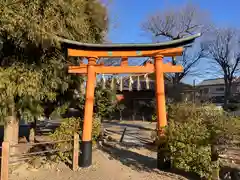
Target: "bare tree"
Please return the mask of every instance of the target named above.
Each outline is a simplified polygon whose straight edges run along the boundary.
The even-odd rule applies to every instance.
[[[214,31],[210,33],[209,34],[208,41],[204,42],[205,50],[206,48],[206,53],[211,60],[212,60],[213,66],[213,70],[222,72],[224,77],[225,87],[224,107],[226,108],[226,106],[231,95],[232,84],[234,80],[234,76],[239,72],[240,64],[240,31],[236,29],[230,28],[223,28],[221,29],[214,29]]]
[[[203,12],[199,7],[192,4],[187,4],[184,6],[179,8],[173,9],[169,9],[165,11],[158,13],[149,17],[146,22],[144,22],[142,26],[144,31],[151,34],[155,41],[170,40],[174,40],[183,38],[187,36],[192,35],[199,32],[204,33],[209,29],[210,25],[207,21],[206,14],[208,13]],[[200,59],[203,58],[203,51],[202,46],[198,48],[194,48],[195,54],[189,55],[189,51],[190,52],[194,50],[191,48],[186,48],[188,49],[183,55],[180,61],[184,68],[184,72],[180,73],[168,74],[172,80],[174,84],[178,84],[183,78],[189,74],[192,74],[194,68],[197,64]],[[176,61],[172,58],[172,62],[175,66]]]
[[[182,56],[177,59],[177,62],[183,66],[183,72],[179,73],[172,74],[168,74],[169,79],[172,79],[175,84],[178,84],[181,80],[187,76],[201,76],[202,74],[203,73],[199,71],[198,65],[200,60],[206,57],[204,52],[205,52],[204,46],[200,45],[196,48],[189,48],[191,47],[185,48],[185,50]]]
[[[100,58],[97,62],[97,64],[104,63],[105,66],[119,66],[121,62],[121,58]]]

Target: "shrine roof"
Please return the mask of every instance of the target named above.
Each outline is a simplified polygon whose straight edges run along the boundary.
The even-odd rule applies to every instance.
[[[60,39],[60,40],[66,48],[70,48],[75,49],[99,51],[99,50],[106,51],[113,51],[140,50],[138,51],[147,50],[158,50],[172,48],[185,46],[190,44],[194,42],[195,39],[201,36],[201,33],[200,33],[180,39],[169,41],[158,43],[145,43],[139,44],[135,43],[115,44],[117,43],[109,44],[99,44],[83,43],[71,40],[65,39]]]

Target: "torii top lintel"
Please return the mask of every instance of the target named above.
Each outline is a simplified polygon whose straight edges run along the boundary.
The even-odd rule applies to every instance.
[[[67,56],[88,57],[95,57],[99,58],[104,57],[151,57],[159,55],[166,57],[181,56],[183,51],[183,46],[190,44],[197,38],[201,36],[200,32],[199,34],[194,35],[184,38],[176,40],[166,42],[151,44],[96,44],[82,43],[75,41],[65,39],[61,39],[61,43],[62,41],[65,49],[66,48],[67,52]]]

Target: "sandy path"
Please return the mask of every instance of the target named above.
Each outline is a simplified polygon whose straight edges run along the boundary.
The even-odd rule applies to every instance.
[[[100,150],[96,150],[93,154],[93,164],[91,168],[81,169],[77,172],[73,172],[63,164],[59,164],[57,168],[51,169],[45,168],[41,168],[37,170],[27,170],[26,167],[22,166],[13,172],[10,177],[10,180],[56,180],[83,180],[87,179],[92,180],[154,180],[158,179],[165,180],[169,180],[180,179],[175,175],[166,173],[162,173],[156,170],[148,171],[146,168],[146,171],[142,170],[138,170],[130,167],[113,158],[110,158],[110,155]]]
[[[151,151],[141,149],[141,151],[135,148],[129,149],[118,147],[113,146],[109,146],[101,150],[98,149],[93,152],[93,164],[90,168],[84,169],[80,169],[76,172],[71,171],[66,165],[62,163],[57,165],[57,167],[50,168],[49,165],[45,165],[45,166],[38,169],[29,169],[27,164],[21,166],[12,172],[10,176],[10,180],[72,180],[88,179],[91,180],[154,180],[158,179],[165,180],[171,180],[178,179],[181,177],[173,174],[161,172],[155,169],[156,163],[156,159],[155,161],[156,154],[152,154]],[[110,127],[117,127],[112,129],[114,132],[117,128],[117,136],[116,140],[120,140],[121,132],[127,125],[129,129],[129,123],[119,125],[113,124],[109,124]],[[137,135],[136,132],[139,131],[139,126],[137,123],[130,127],[129,132],[133,132],[134,135]],[[145,133],[139,133],[142,135],[146,136]],[[124,138],[128,139],[127,136]]]

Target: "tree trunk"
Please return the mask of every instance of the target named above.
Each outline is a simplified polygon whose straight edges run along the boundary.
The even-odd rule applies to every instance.
[[[174,73],[173,80],[173,85],[179,84],[180,80],[180,73]],[[177,65],[176,60],[175,62],[174,58],[172,58],[172,64],[173,66]]]
[[[180,97],[179,86],[178,86],[180,82],[180,73],[174,73],[173,80],[172,78],[173,82],[173,86],[171,90],[173,93],[172,93],[174,101],[177,102],[182,101],[179,99],[181,99]],[[172,61],[172,64],[175,65],[176,65],[176,63],[173,59]]]
[[[35,116],[34,118],[34,122],[32,123],[31,124],[30,130],[29,141],[33,143],[35,142],[36,130],[37,124],[36,126],[37,122],[37,118]]]
[[[174,76],[173,80],[173,84],[176,85],[180,83],[180,77],[179,79],[180,73],[175,73]]]
[[[80,88],[80,93],[83,95],[85,95],[85,92],[86,88],[84,83],[85,82],[81,83]]]
[[[211,179],[214,180],[219,180],[219,156],[218,151],[216,146],[212,145],[211,146],[211,158],[212,168],[213,166],[212,171],[212,175]]]
[[[19,138],[19,121],[20,117],[19,113],[15,112],[15,107],[13,106],[9,106],[9,117],[8,115],[5,119],[4,128],[4,141],[7,141],[11,144],[9,145],[14,145],[18,144]],[[11,153],[16,153],[16,149],[18,148],[11,148]]]
[[[19,131],[19,128],[16,128],[19,126],[17,118],[14,116],[9,116],[5,118],[4,131],[4,141],[8,141],[10,144],[11,145],[17,144],[18,142],[18,137],[17,135]]]
[[[145,121],[145,117],[143,112],[142,115],[142,121]]]
[[[4,141],[7,141],[11,144],[9,145],[14,145],[18,144],[19,136],[19,119],[15,116],[9,116],[5,118],[4,131]],[[17,148],[16,147],[12,147],[14,148],[11,148],[11,153],[15,154],[17,152]]]
[[[225,80],[225,85],[224,100],[224,109],[227,110],[227,107],[229,99],[231,95],[231,91],[232,83],[230,80],[226,79]]]
[[[123,112],[119,111],[120,117],[120,121],[122,121],[122,113]]]

